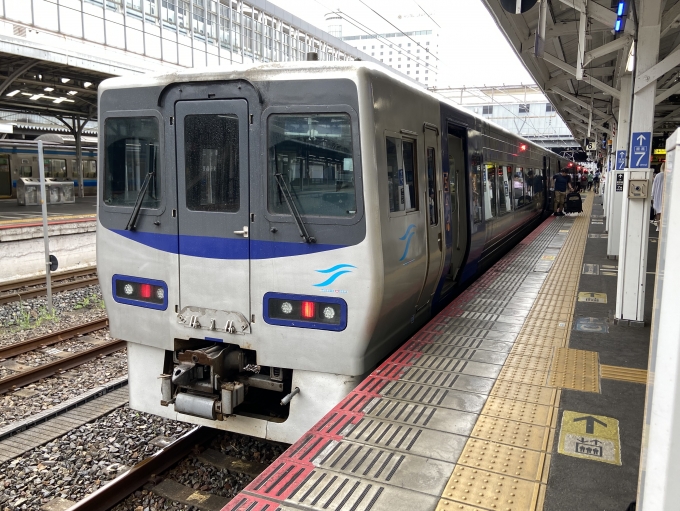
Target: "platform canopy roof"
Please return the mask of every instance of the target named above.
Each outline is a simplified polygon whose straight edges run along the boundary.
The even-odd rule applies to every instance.
[[[637,35],[636,24],[640,10],[648,2],[661,2],[663,10],[658,64],[646,72],[644,78],[657,79],[657,89],[654,130],[657,136],[677,128],[680,117],[680,51],[675,51],[680,45],[680,0],[630,0],[624,30],[617,33],[614,29],[617,19],[618,0],[541,0],[521,15],[504,9],[502,4],[514,4],[514,0],[482,0],[535,81],[554,105],[571,130],[575,138],[583,142],[586,138],[590,122],[592,140],[612,137],[612,128],[616,125],[622,77],[625,73],[630,73],[634,65],[632,46]],[[537,43],[536,33],[543,2],[545,2],[545,25],[544,44]]]

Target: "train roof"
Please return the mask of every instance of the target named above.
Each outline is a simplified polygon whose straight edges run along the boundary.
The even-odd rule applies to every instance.
[[[99,87],[99,95],[108,90],[144,87],[164,87],[174,83],[220,81],[243,79],[253,82],[272,80],[289,80],[292,76],[306,80],[337,78],[346,78],[356,80],[362,71],[382,74],[389,77],[419,94],[436,100],[461,113],[514,139],[523,141],[542,152],[546,152],[566,161],[567,159],[484,118],[478,114],[463,108],[444,97],[421,87],[417,83],[378,64],[364,61],[291,61],[233,65],[186,69],[162,74],[131,75],[111,78],[103,81]],[[322,75],[318,71],[326,71]]]

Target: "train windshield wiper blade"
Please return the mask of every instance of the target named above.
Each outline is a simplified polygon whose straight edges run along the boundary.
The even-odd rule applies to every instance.
[[[314,237],[310,236],[295,204],[292,196],[281,174],[276,172],[275,176],[277,183],[290,212],[296,222],[300,235],[304,239],[306,243],[315,243],[316,239]]]
[[[155,174],[156,162],[156,149],[154,146],[152,153],[151,170],[147,173],[136,199],[134,207],[125,229],[130,231],[135,230],[137,221],[144,197],[145,197],[150,183]]]

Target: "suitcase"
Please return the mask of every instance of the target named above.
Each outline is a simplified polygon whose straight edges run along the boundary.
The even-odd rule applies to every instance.
[[[565,199],[565,205],[564,212],[568,214],[571,213],[580,213],[583,211],[582,207],[582,203],[581,196],[578,192],[568,193]]]

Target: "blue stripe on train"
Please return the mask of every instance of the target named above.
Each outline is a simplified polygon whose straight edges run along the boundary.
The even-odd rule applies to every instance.
[[[215,259],[266,259],[304,255],[345,248],[345,245],[316,244],[282,242],[275,242],[242,238],[238,239],[184,235],[179,236],[167,234],[120,230],[116,229],[112,231],[128,239],[161,251],[197,257]]]

